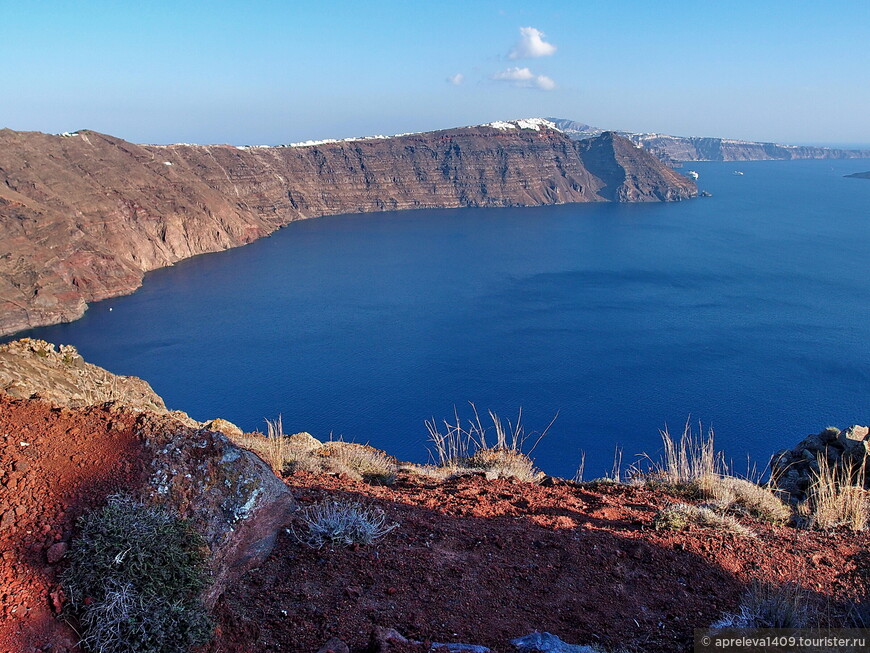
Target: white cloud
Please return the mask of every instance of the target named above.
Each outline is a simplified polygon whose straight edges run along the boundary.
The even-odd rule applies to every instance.
[[[515,86],[525,88],[535,88],[547,91],[552,90],[556,88],[556,83],[551,78],[544,75],[536,75],[527,67],[512,67],[503,71],[499,71],[492,76],[492,80],[507,82]]]
[[[462,73],[458,73],[450,76],[445,80],[449,83],[453,85],[458,86],[462,84],[464,80],[464,76]]]
[[[549,43],[544,40],[545,35],[538,29],[531,27],[520,27],[520,39],[514,46],[509,53],[509,58],[513,60],[517,59],[534,58],[554,55],[557,48],[553,44]]]
[[[538,75],[535,79],[535,86],[542,90],[554,90],[556,87],[556,83],[551,78],[544,75]]]
[[[493,75],[493,80],[505,81],[526,82],[533,79],[534,75],[528,67],[518,68],[520,67],[513,67],[506,70],[498,72]]]

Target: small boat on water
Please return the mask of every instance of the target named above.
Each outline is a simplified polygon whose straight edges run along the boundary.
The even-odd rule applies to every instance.
[[[739,176],[743,176],[745,174],[741,171],[736,170],[732,173],[735,175]]]
[[[696,181],[699,177],[699,175],[696,171],[690,170],[686,172],[686,176]]]

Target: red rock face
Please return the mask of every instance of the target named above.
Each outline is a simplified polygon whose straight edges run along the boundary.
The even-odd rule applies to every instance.
[[[144,273],[194,255],[223,250],[255,240],[294,220],[336,214],[419,208],[538,205],[593,201],[668,201],[696,196],[696,186],[621,137],[608,133],[588,142],[574,143],[557,130],[500,130],[488,127],[475,127],[376,140],[341,142],[308,147],[248,148],[185,145],[142,146],[87,130],[67,137],[0,129],[0,336],[25,328],[77,319],[89,302],[132,292],[140,285]]]

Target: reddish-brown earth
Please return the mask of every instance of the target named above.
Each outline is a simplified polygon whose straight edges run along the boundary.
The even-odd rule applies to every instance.
[[[828,534],[744,520],[759,536],[751,540],[700,528],[678,533],[656,531],[651,524],[656,511],[674,499],[658,491],[634,486],[603,484],[582,486],[557,480],[535,485],[472,476],[441,482],[403,472],[392,487],[371,486],[345,477],[299,473],[284,479],[300,505],[309,505],[325,497],[348,496],[379,505],[398,527],[374,546],[313,550],[283,530],[268,561],[229,586],[214,608],[219,630],[204,652],[315,651],[332,636],[342,638],[357,653],[367,650],[375,627],[393,628],[412,640],[484,644],[496,651],[511,651],[509,640],[536,630],[550,631],[570,643],[601,643],[605,647],[657,652],[688,650],[693,627],[705,627],[735,606],[750,580],[796,581],[820,597],[838,601],[856,598],[866,589],[868,535],[842,531]],[[57,618],[59,557],[74,532],[75,519],[86,510],[101,504],[109,494],[142,483],[144,448],[136,423],[144,417],[108,406],[72,409],[37,400],[15,399],[0,393],[0,651],[74,650],[74,633]],[[285,525],[300,528],[298,512]]]
[[[54,559],[70,539],[76,519],[84,512],[103,503],[109,494],[138,485],[144,468],[138,462],[143,446],[134,432],[135,414],[106,408],[68,409],[37,400],[14,399],[0,392],[0,544],[0,651],[29,652],[49,643],[70,646],[75,640],[75,634],[55,617],[59,602],[57,574],[64,561]]]
[[[353,651],[365,651],[374,626],[393,628],[411,640],[483,644],[497,651],[513,651],[508,641],[536,630],[552,632],[568,642],[661,653],[691,650],[692,628],[708,626],[728,610],[734,610],[746,585],[754,579],[797,582],[819,595],[839,599],[854,598],[861,589],[867,536],[843,532],[830,535],[746,521],[760,536],[754,540],[702,529],[682,533],[658,532],[650,525],[657,510],[674,500],[658,491],[625,485],[580,486],[562,481],[551,487],[471,477],[439,483],[404,474],[394,487],[375,487],[340,477],[297,474],[286,479],[302,506],[329,496],[349,496],[379,505],[399,527],[374,547],[312,550],[284,532],[270,560],[228,591],[218,605],[219,635],[208,651],[314,651],[333,635],[343,639]]]

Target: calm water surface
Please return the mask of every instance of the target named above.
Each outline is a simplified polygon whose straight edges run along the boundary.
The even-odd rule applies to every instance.
[[[658,451],[660,427],[679,431],[689,415],[715,428],[719,446],[743,468],[747,454],[763,466],[772,452],[826,426],[870,422],[870,285],[867,260],[870,252],[870,181],[843,178],[843,174],[870,169],[870,160],[688,164],[713,197],[675,204],[627,205],[599,204],[533,208],[433,210],[334,217],[298,222],[248,247],[192,259],[148,275],[143,288],[132,296],[95,303],[82,320],[23,334],[76,345],[87,360],[115,372],[145,377],[168,404],[202,420],[221,416],[248,430],[262,429],[264,419],[283,415],[285,429],[367,442],[409,460],[427,460],[425,419],[469,413],[467,401],[512,418],[521,406],[528,429],[542,429],[558,411],[559,417],[534,454],[540,466],[549,473],[572,476],[585,449],[588,477],[609,470],[617,444],[624,449],[626,463],[637,453]]]

